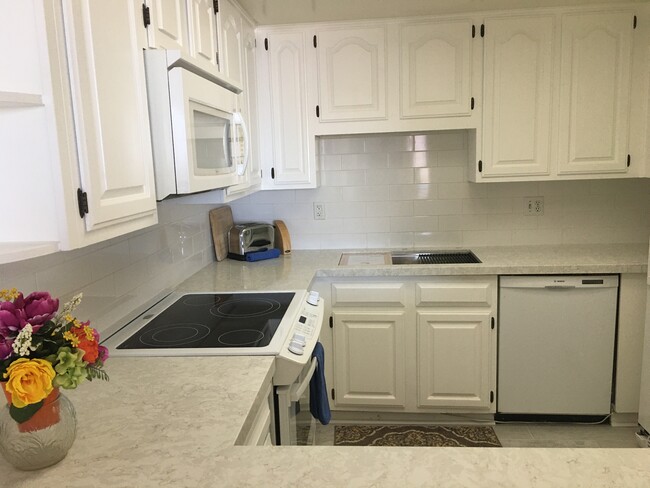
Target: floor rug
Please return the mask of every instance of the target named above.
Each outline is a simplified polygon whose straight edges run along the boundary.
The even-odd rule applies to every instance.
[[[502,447],[492,427],[486,426],[438,426],[392,425],[336,425],[335,430],[335,436],[334,445],[341,446],[398,446],[407,447],[418,446],[441,447]]]

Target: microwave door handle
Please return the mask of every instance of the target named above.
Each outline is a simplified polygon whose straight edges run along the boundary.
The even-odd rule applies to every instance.
[[[223,145],[224,154],[226,161],[232,163],[232,156],[230,138],[232,130],[231,125],[232,125],[230,119],[224,124]]]
[[[297,402],[302,396],[304,392],[309,384],[312,377],[316,369],[318,362],[316,357],[313,357],[308,371],[303,380],[300,384],[291,387],[290,398],[291,402]]]
[[[235,112],[233,115],[233,125],[239,125],[242,131],[244,139],[244,153],[241,162],[237,164],[237,175],[242,176],[245,172],[249,161],[250,149],[250,141],[248,132],[246,124],[240,112]]]

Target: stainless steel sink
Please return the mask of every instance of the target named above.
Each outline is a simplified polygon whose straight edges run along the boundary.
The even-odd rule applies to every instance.
[[[475,254],[469,250],[428,250],[426,251],[396,252],[391,253],[392,264],[397,265],[432,264],[458,264],[479,263],[481,262]]]

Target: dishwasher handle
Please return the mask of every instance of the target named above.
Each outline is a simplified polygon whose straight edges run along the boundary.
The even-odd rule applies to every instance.
[[[550,290],[569,290],[574,289],[577,287],[573,285],[547,285],[543,288]]]

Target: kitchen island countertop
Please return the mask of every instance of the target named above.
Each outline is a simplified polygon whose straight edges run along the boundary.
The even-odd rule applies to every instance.
[[[112,380],[108,383],[96,381],[67,393],[78,411],[78,436],[67,457],[55,466],[34,472],[18,472],[0,458],[0,487],[64,486],[69,487],[237,487],[252,486],[339,487],[393,486],[522,487],[646,487],[650,478],[650,449],[467,448],[307,447],[252,447],[234,446],[237,436],[262,400],[260,391],[273,375],[273,360],[269,357],[189,357],[181,358],[111,358],[106,366]],[[376,266],[338,267],[341,251],[297,251],[290,257],[254,263],[224,262],[211,264],[180,285],[179,291],[217,291],[307,288],[313,276],[402,276],[427,274],[620,273],[646,273],[647,246],[623,245],[619,246],[539,246],[527,248],[474,248],[483,265],[437,266]]]

